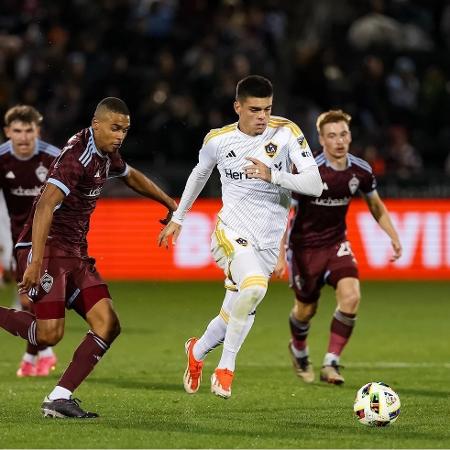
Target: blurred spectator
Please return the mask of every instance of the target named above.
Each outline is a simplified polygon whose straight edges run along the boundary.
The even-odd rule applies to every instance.
[[[391,122],[395,121],[412,126],[415,124],[414,119],[417,113],[418,99],[420,84],[416,74],[416,67],[414,63],[410,58],[405,57],[401,57],[395,60],[393,71],[387,76],[387,87],[391,113]]]
[[[99,98],[110,95],[124,97],[133,112],[132,130],[125,151],[130,157],[158,167],[160,176],[170,178],[176,171],[181,181],[170,179],[174,196],[197,157],[197,152],[208,129],[236,120],[233,105],[236,81],[252,72],[273,78],[276,95],[273,114],[288,115],[303,124],[306,135],[314,147],[316,111],[341,107],[351,112],[355,147],[372,159],[376,170],[397,175],[397,166],[405,167],[392,157],[383,170],[379,149],[390,125],[399,124],[406,129],[407,143],[414,149],[415,161],[424,161],[428,168],[442,170],[448,151],[448,117],[450,113],[450,52],[450,0],[427,2],[416,0],[343,0],[336,2],[325,0],[218,0],[214,1],[192,0],[70,0],[63,2],[40,0],[20,2],[8,0],[0,3],[0,115],[13,103],[35,104],[49,119],[45,138],[60,145],[86,121]],[[176,170],[166,171],[168,160]],[[410,166],[402,174],[415,171]]]
[[[376,145],[367,145],[364,150],[362,156],[370,165],[375,175],[380,178],[386,175],[386,163],[379,150]]]
[[[405,127],[396,125],[389,128],[388,135],[387,161],[387,165],[389,172],[404,180],[411,179],[415,176],[420,173],[423,168],[422,158],[418,152],[409,141],[407,131]]]

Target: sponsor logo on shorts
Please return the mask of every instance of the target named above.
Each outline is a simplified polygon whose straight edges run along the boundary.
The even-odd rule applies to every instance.
[[[53,284],[53,277],[46,271],[40,280],[40,284],[44,291],[48,294],[51,289]]]
[[[248,241],[242,238],[238,238],[237,240],[236,238],[236,242],[241,245],[244,246],[244,247],[248,245]]]

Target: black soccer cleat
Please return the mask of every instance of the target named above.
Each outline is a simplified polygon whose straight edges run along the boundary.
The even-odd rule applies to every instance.
[[[44,416],[44,417],[55,418],[78,418],[83,419],[96,418],[100,416],[96,413],[85,411],[79,406],[80,400],[75,398],[50,400],[48,397],[45,397],[41,407],[41,410]]]

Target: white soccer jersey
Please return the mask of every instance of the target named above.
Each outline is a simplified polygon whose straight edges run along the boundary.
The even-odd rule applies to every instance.
[[[250,136],[241,132],[236,123],[217,129],[211,130],[206,136],[199,154],[199,162],[192,172],[189,178],[178,209],[174,214],[173,221],[180,223],[205,184],[216,165],[221,176],[223,209],[218,213],[222,222],[242,237],[248,240],[258,249],[279,248],[281,239],[286,228],[291,196],[291,189],[312,195],[320,195],[316,188],[301,182],[302,174],[306,169],[315,167],[314,182],[321,183],[316,164],[303,133],[294,123],[281,117],[272,116],[266,129],[260,136]],[[246,157],[256,158],[272,169],[272,183],[257,179],[248,179],[244,172],[244,167],[252,164]],[[294,164],[300,174],[294,175],[290,173]]]

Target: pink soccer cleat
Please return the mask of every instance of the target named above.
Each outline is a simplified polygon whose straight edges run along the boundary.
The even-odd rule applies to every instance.
[[[57,359],[55,355],[50,356],[38,358],[36,366],[36,376],[47,376],[55,369],[57,361]]]
[[[35,365],[27,361],[22,360],[20,364],[19,368],[15,374],[19,377],[32,377],[36,376],[36,369]]]

